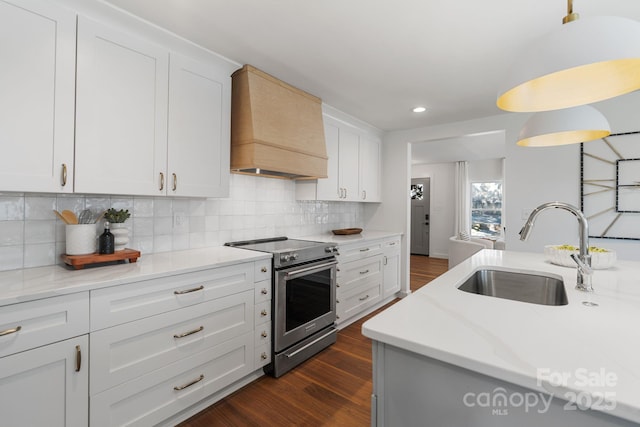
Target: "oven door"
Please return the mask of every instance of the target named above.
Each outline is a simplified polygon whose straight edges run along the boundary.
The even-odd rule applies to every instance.
[[[286,268],[275,272],[274,313],[274,349],[276,353],[280,352],[310,335],[334,323],[336,319],[336,266],[337,262],[334,257],[319,261]]]

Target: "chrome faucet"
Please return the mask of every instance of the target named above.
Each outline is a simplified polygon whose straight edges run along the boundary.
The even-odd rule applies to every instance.
[[[587,292],[593,292],[593,288],[591,282],[591,276],[593,273],[591,266],[591,257],[588,252],[589,244],[589,236],[587,219],[581,211],[575,207],[569,204],[561,202],[549,202],[541,205],[534,209],[520,231],[520,240],[524,241],[528,238],[537,216],[543,211],[552,208],[556,208],[565,210],[573,214],[577,219],[579,223],[579,255],[572,254],[572,259],[577,263],[577,282],[576,289]]]

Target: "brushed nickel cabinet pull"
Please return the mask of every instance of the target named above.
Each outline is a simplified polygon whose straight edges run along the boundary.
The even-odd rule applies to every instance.
[[[268,294],[268,290],[265,288],[264,288],[261,290],[261,294],[266,295]]]
[[[259,270],[262,271],[264,273],[268,272],[267,271],[267,267],[263,267]]]
[[[268,315],[268,311],[265,309],[263,309],[260,314],[264,317]]]
[[[160,191],[164,190],[164,173],[160,172],[159,174],[160,180],[160,184],[159,189]]]
[[[360,272],[361,275],[369,273],[370,270],[368,268],[367,270],[361,271]]]
[[[16,333],[21,330],[21,326],[17,326],[17,327],[10,329],[5,330],[0,332],[0,336],[3,336],[12,334]]]
[[[61,180],[61,184],[63,187],[66,186],[67,182],[67,166],[64,162],[62,165]]]
[[[387,256],[384,256],[383,259],[383,265],[387,265],[388,261]]]
[[[177,339],[181,338],[186,337],[199,332],[203,330],[204,328],[205,327],[201,326],[200,327],[191,331],[179,334],[174,334],[174,336],[173,337]]]
[[[76,345],[76,366],[75,371],[78,372],[80,371],[81,367],[81,358],[82,360],[81,351],[80,345]]]
[[[268,337],[268,333],[266,331],[262,331],[261,336],[262,338],[266,338]]]
[[[203,285],[200,286],[195,288],[184,290],[174,291],[175,296],[176,295],[180,295],[198,291],[205,289]]]
[[[370,248],[364,248],[360,249],[360,252],[366,252],[370,250]]]
[[[266,360],[268,357],[268,355],[264,352],[262,352],[261,355],[261,360]]]
[[[358,299],[361,301],[363,301],[369,298],[371,296],[367,295],[364,297]]]
[[[177,175],[174,173],[172,173],[173,181],[173,185],[172,190],[175,191],[176,191],[177,187]]]
[[[362,199],[365,200],[366,200],[366,190],[363,190],[362,193]]]
[[[176,386],[173,388],[175,391],[179,391],[187,388],[203,380],[204,379],[204,375],[201,374],[198,378],[188,383],[181,386]]]

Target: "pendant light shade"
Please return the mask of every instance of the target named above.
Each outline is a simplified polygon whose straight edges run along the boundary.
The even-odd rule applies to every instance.
[[[590,17],[577,19],[577,14],[570,13],[565,19],[566,23],[528,48],[523,50],[521,56],[514,64],[498,91],[497,106],[503,110],[517,112],[533,112],[553,110],[583,105],[607,99],[640,89],[640,23],[626,18],[616,17]]]
[[[562,145],[585,142],[605,137],[610,134],[610,127],[606,118],[595,108],[586,105],[577,107],[545,112],[536,113],[526,122],[519,135],[517,145],[531,147],[542,147]]]

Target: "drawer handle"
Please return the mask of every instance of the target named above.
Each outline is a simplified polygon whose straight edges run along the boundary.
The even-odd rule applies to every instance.
[[[262,338],[266,338],[268,337],[268,333],[266,331],[262,331],[261,336]]]
[[[268,356],[266,353],[267,352],[262,352],[260,358],[261,356],[261,360],[267,360]]]
[[[262,288],[261,293],[262,295],[266,295],[268,294],[268,290],[266,288]]]
[[[199,286],[200,287],[185,290],[175,291],[174,292],[175,295],[180,295],[194,292],[199,291],[204,289],[204,287],[203,285]]]
[[[186,337],[193,334],[197,333],[203,330],[204,328],[205,327],[201,326],[200,327],[191,331],[180,334],[174,334],[174,338],[177,338],[175,339]]]
[[[389,243],[390,246],[392,246],[396,245],[396,242],[393,242]]]
[[[201,374],[198,378],[188,383],[181,386],[176,386],[173,388],[175,391],[179,391],[187,388],[203,380],[204,379],[204,375]]]
[[[173,181],[172,191],[174,191],[174,193],[177,189],[177,177],[176,173],[172,173]]]
[[[262,274],[263,273],[266,273],[268,271],[267,267],[263,266],[261,269]]]
[[[370,250],[370,248],[364,248],[360,249],[360,252],[366,252]]]
[[[260,314],[262,315],[260,316],[264,316],[263,317],[268,315],[268,311],[265,309],[263,309]]]
[[[67,166],[64,162],[62,165],[61,181],[61,185],[62,187],[66,186],[67,182]]]
[[[82,358],[80,345],[76,345],[76,366],[75,371],[78,372],[80,371],[81,367],[81,362]]]
[[[359,301],[363,301],[369,298],[370,297],[368,294],[364,297],[359,298]]]
[[[10,329],[5,330],[1,332],[0,331],[0,336],[3,336],[12,334],[16,333],[21,330],[21,326],[17,326],[17,327]]]
[[[370,271],[368,268],[367,270],[361,271],[360,272],[361,276],[363,274],[366,274],[370,272]]]

